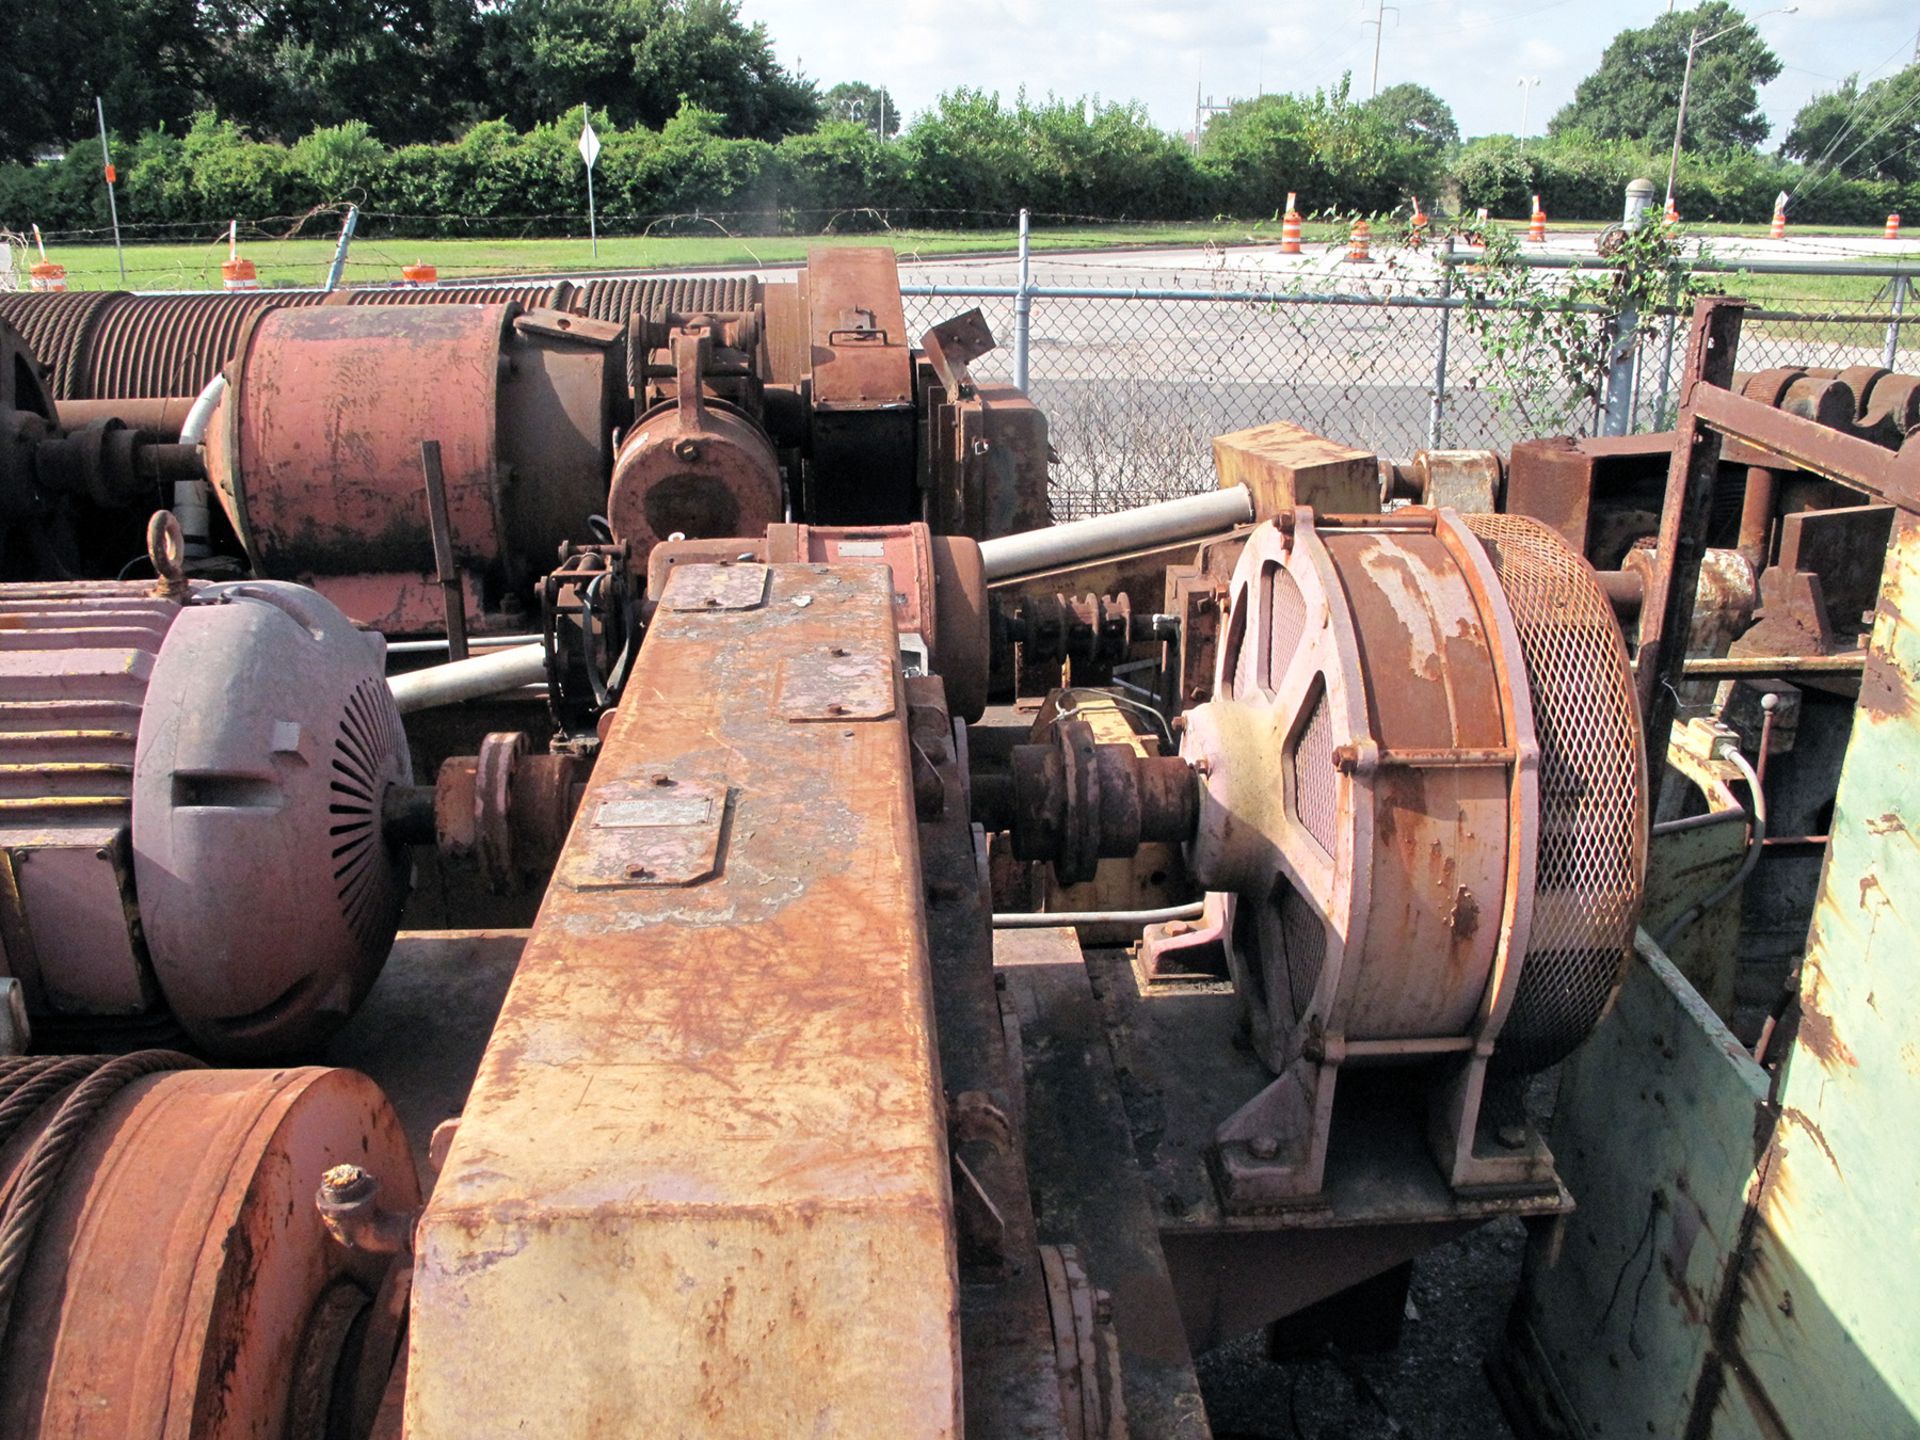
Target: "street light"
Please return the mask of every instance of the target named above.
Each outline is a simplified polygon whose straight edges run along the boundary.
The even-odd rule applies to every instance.
[[[1522,77],[1516,81],[1523,94],[1522,120],[1519,137],[1524,140],[1528,132],[1528,117],[1531,89],[1541,83],[1541,77]]]
[[[1695,53],[1698,48],[1745,26],[1757,24],[1759,20],[1773,15],[1797,13],[1798,5],[1775,8],[1741,20],[1702,38],[1697,27],[1691,32],[1677,114],[1675,134],[1666,187],[1665,208],[1670,209],[1672,204],[1678,158],[1682,140]]]

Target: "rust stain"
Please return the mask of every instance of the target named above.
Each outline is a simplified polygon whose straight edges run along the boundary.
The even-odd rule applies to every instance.
[[[1801,1003],[1798,1042],[1830,1069],[1839,1066],[1853,1067],[1857,1065],[1856,1055],[1838,1034],[1831,1017],[1817,1007],[1810,995],[1803,995]]]

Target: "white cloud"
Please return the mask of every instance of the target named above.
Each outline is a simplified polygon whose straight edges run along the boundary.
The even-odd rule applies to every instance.
[[[766,22],[780,55],[825,85],[853,79],[886,84],[907,113],[926,108],[941,92],[963,85],[1001,92],[1143,101],[1161,126],[1174,131],[1191,126],[1196,82],[1219,103],[1265,90],[1312,90],[1336,83],[1343,69],[1353,71],[1357,93],[1366,94],[1375,33],[1360,22],[1373,8],[1346,0],[1270,0],[1259,8],[1232,0],[986,0],[960,10],[933,0],[844,0],[830,7],[813,0],[744,0],[746,19]],[[1417,81],[1450,101],[1466,134],[1515,129],[1519,121],[1518,76],[1538,74],[1543,82],[1527,106],[1536,131],[1567,100],[1619,28],[1649,22],[1663,10],[1660,0],[1597,6],[1586,0],[1402,0],[1398,24],[1390,12],[1381,41],[1380,84]],[[1793,67],[1761,94],[1778,140],[1802,103],[1833,83],[1820,77],[1895,69],[1911,57],[1917,22],[1908,0],[1799,0],[1799,13],[1761,19],[1762,33]],[[1774,7],[1774,0],[1745,0],[1740,7],[1755,15]]]

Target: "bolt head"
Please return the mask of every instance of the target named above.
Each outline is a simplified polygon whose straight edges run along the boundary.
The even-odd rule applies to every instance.
[[[691,462],[698,459],[701,452],[701,448],[698,442],[689,438],[678,441],[674,447],[674,452],[677,458],[684,462]]]
[[[1269,1134],[1255,1135],[1248,1143],[1249,1153],[1257,1160],[1270,1161],[1278,1155],[1280,1148],[1279,1138]]]

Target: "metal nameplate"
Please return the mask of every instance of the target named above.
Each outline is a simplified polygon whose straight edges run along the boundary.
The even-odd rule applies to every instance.
[[[557,870],[556,879],[578,891],[691,885],[708,878],[718,871],[728,792],[724,785],[659,776],[609,786],[598,795],[590,823],[576,833]]]
[[[735,611],[757,608],[765,602],[769,576],[769,568],[761,563],[690,563],[677,566],[671,572],[662,599],[665,608],[677,611]]]
[[[894,713],[896,660],[890,654],[852,651],[849,647],[829,646],[814,652],[790,656],[781,664],[776,692],[776,713],[791,721],[829,721],[882,718]]]

